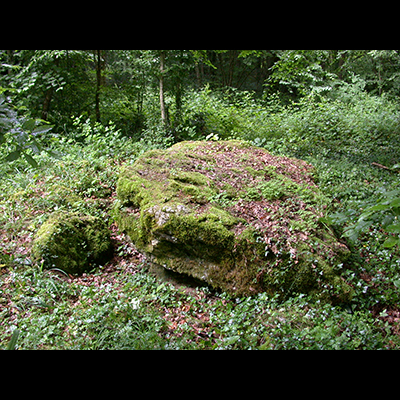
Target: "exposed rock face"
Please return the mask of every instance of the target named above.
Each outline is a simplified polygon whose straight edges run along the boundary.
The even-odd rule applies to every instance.
[[[98,218],[90,216],[82,216],[77,214],[61,213],[56,213],[44,224],[37,234],[34,241],[33,254],[36,259],[44,261],[44,267],[50,269],[57,268],[71,274],[81,274],[89,271],[97,265],[103,265],[110,260],[113,252],[110,234],[107,226]]]
[[[116,218],[119,225],[131,238],[139,250],[148,256],[151,262],[164,268],[200,279],[212,286],[236,296],[250,295],[262,292],[287,296],[294,293],[314,294],[320,298],[345,302],[351,298],[352,290],[340,277],[335,267],[343,262],[349,254],[348,249],[335,238],[332,233],[319,223],[326,200],[314,183],[312,166],[299,160],[273,156],[264,150],[239,141],[222,142],[183,142],[165,151],[150,151],[138,159],[136,163],[122,172],[117,189],[119,201],[116,207]]]

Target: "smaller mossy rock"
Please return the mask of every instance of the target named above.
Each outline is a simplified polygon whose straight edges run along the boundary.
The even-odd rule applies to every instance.
[[[315,295],[318,299],[341,302],[351,301],[352,289],[341,277],[338,266],[344,263],[350,253],[346,246],[339,242],[330,230],[319,222],[329,201],[324,196],[315,184],[313,167],[303,161],[284,157],[276,157],[264,150],[239,141],[222,142],[186,142],[178,144],[167,150],[154,150],[145,154],[122,172],[117,187],[118,200],[114,212],[119,228],[127,233],[140,251],[146,255],[153,264],[178,273],[190,276],[235,296],[245,296],[263,292],[284,297],[299,293]]]
[[[62,213],[56,213],[50,217],[48,221],[44,224],[38,232],[35,238],[33,248],[33,255],[35,259],[44,262],[44,267],[48,269],[57,268],[73,275],[79,275],[91,270],[97,265],[103,265],[111,259],[113,251],[110,233],[105,223],[97,217],[76,214]]]

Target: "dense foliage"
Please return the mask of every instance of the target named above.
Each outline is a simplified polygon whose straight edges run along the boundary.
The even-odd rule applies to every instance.
[[[0,50],[0,281],[0,348],[153,349],[387,349],[400,347],[400,229],[399,141],[400,123],[400,50]],[[346,264],[337,266],[345,280],[356,291],[352,303],[338,306],[313,302],[302,295],[284,300],[261,295],[252,298],[236,299],[201,288],[176,287],[147,275],[145,261],[116,229],[110,212],[115,201],[116,180],[122,166],[132,162],[149,149],[166,148],[181,140],[223,140],[232,138],[246,140],[273,153],[302,159],[316,166],[319,186],[331,202],[322,221],[349,245],[353,254]],[[111,227],[116,255],[111,263],[83,277],[71,277],[58,270],[46,271],[31,256],[33,237],[54,211],[78,212],[99,217]]]

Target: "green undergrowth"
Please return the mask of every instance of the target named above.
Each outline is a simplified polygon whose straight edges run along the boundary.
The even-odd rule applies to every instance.
[[[341,307],[314,302],[300,294],[290,299],[278,300],[265,294],[237,299],[202,288],[187,288],[160,281],[148,274],[143,259],[132,257],[135,251],[124,237],[114,235],[115,259],[109,264],[78,278],[69,276],[59,270],[45,271],[31,256],[33,237],[54,212],[79,213],[101,218],[111,229],[113,222],[110,211],[115,202],[116,183],[122,166],[131,164],[147,150],[167,147],[171,143],[159,136],[147,142],[135,143],[110,129],[83,124],[75,136],[55,139],[48,145],[61,156],[58,160],[45,153],[36,157],[39,166],[36,170],[22,159],[0,166],[0,348],[37,349],[386,349],[399,348],[400,256],[398,248],[384,248],[389,234],[378,224],[372,224],[356,238],[345,238],[352,251],[349,260],[337,267],[346,281],[355,290],[352,302]],[[391,168],[399,163],[399,107],[383,99],[363,95],[355,102],[336,101],[319,104],[311,101],[290,109],[270,106],[264,108],[251,99],[240,104],[240,113],[236,113],[238,106],[206,93],[200,93],[185,102],[184,115],[188,121],[199,112],[205,120],[205,134],[214,134],[214,138],[241,138],[274,153],[302,159],[315,166],[319,186],[326,197],[330,199],[326,213],[354,215],[353,223],[375,202],[385,207],[383,194],[399,190],[399,173],[375,167],[373,162]],[[225,193],[214,197],[214,203],[229,203],[236,197],[231,188],[227,187]],[[344,220],[330,226],[339,238],[353,220]],[[194,177],[181,175],[177,181],[186,182]],[[268,194],[270,187],[262,186],[258,189]],[[295,225],[293,229],[313,229]]]
[[[2,305],[9,300],[13,306],[2,308],[1,315],[3,322],[0,336],[1,346],[5,347],[15,330],[20,331],[17,349],[94,349],[139,350],[212,349],[227,350],[256,349],[388,349],[394,345],[388,340],[389,326],[376,320],[367,312],[354,313],[330,306],[308,303],[307,299],[301,296],[284,303],[266,295],[234,300],[225,295],[217,295],[204,288],[188,292],[167,283],[163,283],[127,264],[124,268],[109,274],[101,271],[77,280],[69,280],[59,274],[39,270],[33,267],[11,270],[3,280],[0,301]]]

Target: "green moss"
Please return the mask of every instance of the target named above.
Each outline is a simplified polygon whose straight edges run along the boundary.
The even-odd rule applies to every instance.
[[[134,205],[138,206],[145,201],[149,201],[151,197],[149,191],[145,191],[142,189],[146,189],[146,184],[148,181],[139,177],[132,171],[127,169],[121,176],[118,183],[117,188],[117,195],[121,202],[125,205]]]
[[[218,252],[222,250],[231,250],[234,238],[234,234],[229,229],[223,225],[218,217],[214,214],[209,214],[207,213],[200,217],[200,218],[194,215],[189,215],[180,217],[174,216],[162,227],[162,231],[173,234],[181,244],[197,245],[197,243],[201,249],[203,243],[208,247],[212,247],[212,252]]]
[[[265,292],[287,296],[296,293],[315,293],[320,299],[331,298],[347,301],[351,298],[351,289],[340,277],[334,267],[346,257],[346,253],[334,237],[317,223],[324,199],[307,174],[312,168],[297,160],[274,158],[266,153],[266,161],[258,160],[262,151],[240,141],[226,142],[191,142],[181,143],[168,150],[151,152],[144,155],[121,173],[117,190],[119,200],[115,207],[114,214],[119,227],[129,235],[139,250],[146,255],[153,264],[199,279],[220,290],[226,291],[233,295],[242,296]],[[272,243],[272,239],[279,242],[279,246]],[[312,250],[318,243],[318,251]],[[298,172],[295,179],[293,171]],[[287,176],[283,173],[290,170]]]
[[[253,201],[259,201],[265,199],[272,201],[292,196],[299,187],[294,181],[281,175],[276,175],[273,179],[259,183],[256,187],[250,187],[247,191],[246,198]]]
[[[180,194],[187,197],[187,200],[199,204],[206,204],[211,197],[215,195],[215,190],[212,189],[206,186],[201,187],[189,184],[183,184],[176,181],[170,182],[170,190],[171,188],[176,196]]]
[[[34,241],[33,254],[38,261],[43,260],[46,268],[50,269],[57,268],[71,274],[81,274],[90,270],[96,265],[102,264],[108,261],[112,253],[112,246],[109,231],[103,222],[98,218],[90,216],[81,216],[77,214],[57,213],[52,216],[42,227],[37,234]]]
[[[254,177],[265,177],[266,173],[264,170],[255,170],[254,168],[250,167],[245,167],[244,170],[249,173]]]
[[[225,184],[222,188],[222,193],[225,198],[229,200],[233,200],[237,198],[238,196],[237,190],[231,185],[229,184]]]
[[[147,158],[162,154],[159,151],[147,153],[136,162],[135,166],[126,168],[121,175],[117,187],[117,196],[124,205],[144,208],[145,207],[152,204],[167,203],[176,197],[189,196],[188,201],[193,201],[194,203],[203,204],[207,203],[209,198],[216,194],[216,190],[212,181],[201,174],[196,172],[187,172],[182,169],[189,166],[193,163],[189,158],[179,153],[181,157],[177,159],[174,158],[174,168],[169,169],[165,168],[160,169],[160,163],[152,159],[150,163]],[[163,158],[162,165],[164,166],[169,162]]]
[[[275,293],[281,294],[283,301],[292,295],[299,294],[306,294],[313,295],[316,300],[321,300],[325,302],[350,303],[354,293],[353,289],[340,277],[335,269],[335,266],[346,261],[350,254],[349,250],[343,245],[338,244],[337,240],[330,234],[326,233],[323,240],[315,236],[311,237],[308,242],[301,242],[294,244],[293,253],[283,253],[279,258],[275,258],[268,271],[263,275],[264,285],[269,288]]]
[[[170,171],[169,178],[182,183],[189,184],[197,186],[213,186],[212,181],[203,175],[199,173],[195,172],[187,172],[176,170],[175,169]]]

